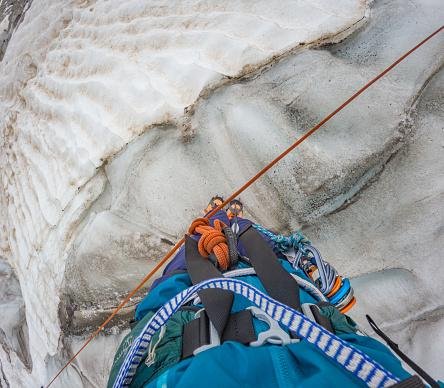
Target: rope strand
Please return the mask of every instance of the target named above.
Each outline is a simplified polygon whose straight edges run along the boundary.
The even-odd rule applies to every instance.
[[[228,269],[230,264],[229,251],[225,235],[222,231],[226,225],[219,220],[214,220],[214,227],[210,226],[208,218],[197,218],[191,225],[188,231],[190,235],[196,232],[201,235],[198,242],[198,250],[200,255],[207,258],[213,252],[220,267],[224,271]]]
[[[244,191],[288,154],[314,133],[367,89],[420,47],[444,29],[443,25],[404,54],[384,70],[357,91],[353,95],[327,116],[298,139],[289,147],[263,168],[255,175],[251,178],[242,186],[233,193],[221,204],[215,207],[206,217],[208,218],[215,214]],[[76,358],[80,353],[103,329],[112,319],[144,285],[172,256],[181,246],[185,242],[183,237],[158,263],[127,296],[112,313],[88,339],[79,350],[63,367],[51,380],[47,385],[48,388],[58,377]]]

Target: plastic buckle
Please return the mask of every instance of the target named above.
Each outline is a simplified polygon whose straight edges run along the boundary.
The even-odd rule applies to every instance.
[[[214,326],[211,321],[211,320],[208,319],[209,323],[209,335],[210,343],[208,344],[203,345],[193,351],[193,355],[195,356],[200,353],[214,347],[219,346],[220,346],[221,342],[220,343],[220,338]],[[205,309],[200,309],[202,310],[197,311],[195,317],[195,319],[199,319],[203,311],[203,313],[205,313]]]
[[[292,339],[289,334],[282,329],[276,321],[263,311],[255,306],[251,306],[246,309],[250,310],[253,316],[269,325],[269,329],[265,331],[258,334],[257,340],[250,343],[249,345],[253,347],[261,346],[265,343],[269,343],[279,345],[287,345],[287,344],[299,342],[299,339]]]

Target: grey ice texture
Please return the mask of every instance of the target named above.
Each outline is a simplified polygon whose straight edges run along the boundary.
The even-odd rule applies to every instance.
[[[256,9],[246,9],[238,2],[191,3],[189,10],[175,6],[156,7],[149,2],[133,0],[120,5],[103,1],[40,1],[0,3],[3,38],[0,86],[0,159],[2,191],[0,195],[0,306],[5,313],[0,320],[0,386],[44,385],[180,236],[213,194],[228,195],[381,70],[443,23],[444,3],[438,0],[383,1],[256,2]],[[285,234],[299,228],[342,274],[351,278],[359,302],[349,314],[365,327],[365,313],[369,314],[399,343],[400,347],[432,375],[443,380],[444,318],[443,310],[444,274],[442,263],[444,247],[444,33],[439,34],[363,94],[241,196],[248,218]],[[126,333],[135,306],[146,291],[145,287],[53,386],[104,387],[116,347]]]

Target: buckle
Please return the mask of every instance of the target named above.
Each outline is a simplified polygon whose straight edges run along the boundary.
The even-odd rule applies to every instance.
[[[193,355],[195,356],[200,353],[209,349],[220,345],[221,343],[220,338],[214,326],[208,318],[205,313],[205,308],[204,310],[203,308],[196,312],[195,319],[200,319],[205,318],[203,319],[208,321],[209,335],[209,343],[201,346],[196,349],[193,351]],[[200,326],[203,330],[206,330],[207,325],[204,324]],[[203,313],[204,315],[201,314]]]
[[[257,339],[253,323],[253,314],[246,309],[230,315],[225,326],[222,336],[219,336],[213,324],[211,324],[210,320],[204,309],[200,309],[196,314],[194,319],[184,325],[182,336],[182,359],[190,357],[217,346],[227,341],[234,341],[246,345]]]
[[[262,310],[255,306],[251,306],[246,309],[250,310],[253,316],[269,325],[269,329],[265,331],[258,334],[257,340],[250,342],[249,346],[256,347],[261,346],[265,343],[269,343],[277,345],[287,345],[287,344],[299,342],[299,339],[292,339],[288,333],[283,330],[277,322]]]

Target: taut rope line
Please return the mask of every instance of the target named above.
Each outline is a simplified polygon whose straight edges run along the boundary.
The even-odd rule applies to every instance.
[[[264,167],[255,175],[251,178],[242,186],[233,193],[221,204],[216,207],[206,215],[207,219],[216,213],[238,196],[281,160],[332,118],[354,100],[367,89],[420,47],[444,29],[443,25],[411,49],[405,53],[389,66],[357,91],[349,98],[337,108],[299,138],[289,147]],[[184,236],[174,246],[156,265],[142,280],[128,295],[99,327],[86,341],[82,346],[58,372],[45,387],[49,387],[58,377],[76,358],[80,353],[104,328],[113,318],[144,285],[177,251],[181,247],[185,240]]]

